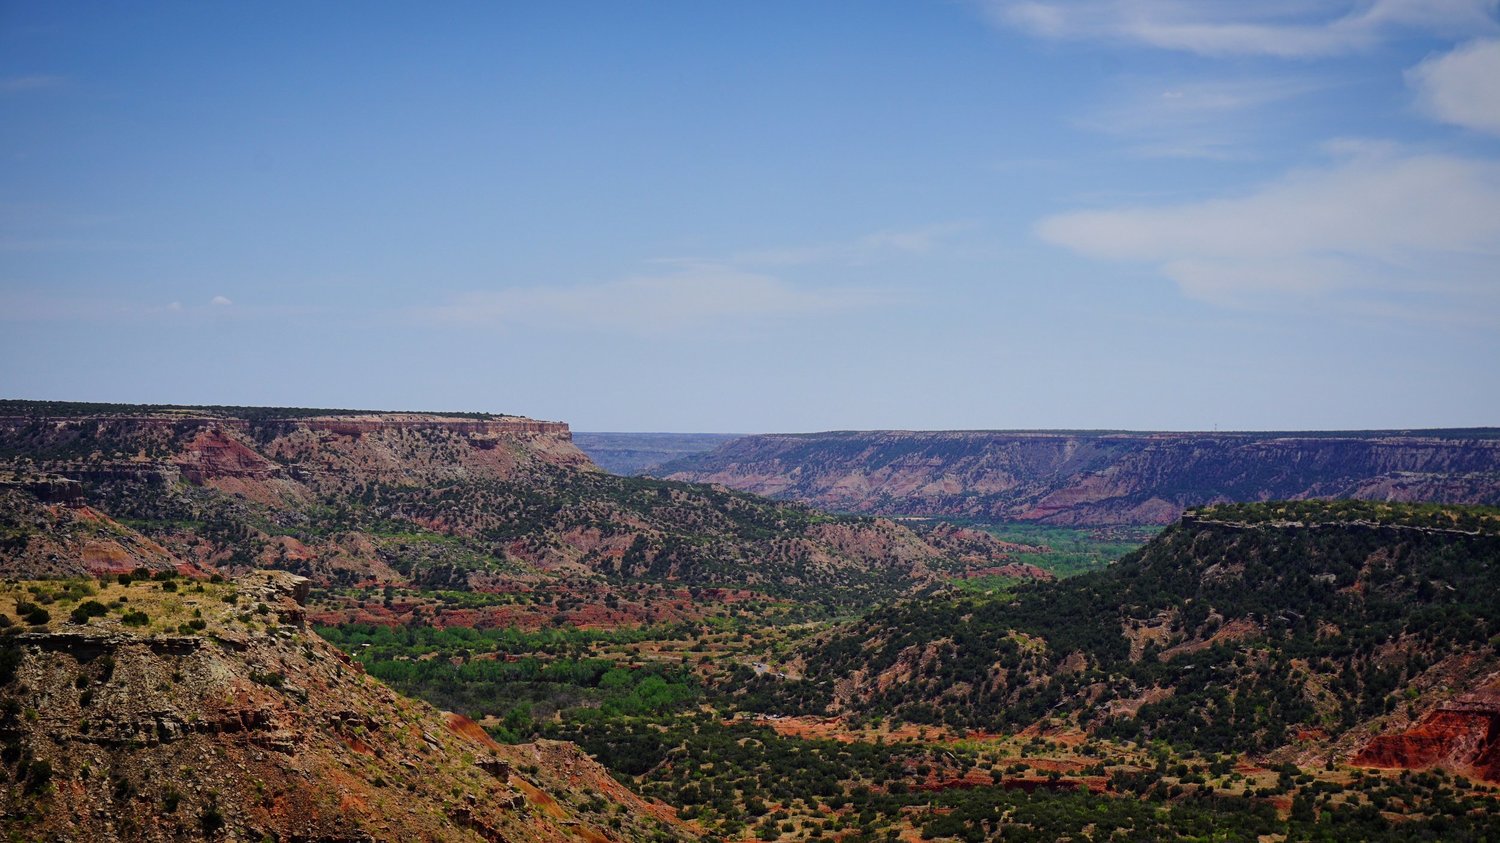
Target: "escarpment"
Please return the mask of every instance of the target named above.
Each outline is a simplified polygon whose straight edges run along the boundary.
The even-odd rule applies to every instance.
[[[655,473],[668,478],[711,483],[846,512],[1027,521],[1064,525],[1169,524],[1189,507],[1217,503],[1317,498],[1500,504],[1500,430],[1486,429],[1328,433],[1205,433],[886,431],[747,436],[660,467]]]

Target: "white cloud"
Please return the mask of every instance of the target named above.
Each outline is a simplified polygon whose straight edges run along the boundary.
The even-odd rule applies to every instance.
[[[216,295],[211,299],[211,304],[217,306],[228,306],[233,304],[232,300],[222,295]]]
[[[1055,39],[1109,39],[1207,55],[1256,55],[1295,57],[1340,54],[1369,48],[1385,40],[1394,30],[1413,29],[1460,37],[1496,31],[1497,0],[1320,0],[1262,0],[1253,3],[1242,0],[983,0],[982,9],[993,22]]]
[[[1332,294],[1376,299],[1400,293],[1435,297],[1456,308],[1479,295],[1492,306],[1500,292],[1500,164],[1455,156],[1401,154],[1382,144],[1344,143],[1331,148],[1344,158],[1330,166],[1296,172],[1246,195],[1164,207],[1142,207],[1069,213],[1042,220],[1037,231],[1043,239],[1098,259],[1152,265],[1192,297],[1222,303],[1243,303],[1271,296]]]
[[[1460,47],[1448,53],[1427,60],[1408,71],[1407,80],[1417,93],[1420,105],[1431,116],[1441,121],[1500,136],[1500,40],[1479,40]]]
[[[721,328],[767,318],[785,318],[851,309],[878,303],[879,297],[863,290],[814,290],[799,288],[772,276],[747,272],[716,264],[688,264],[669,274],[633,277],[594,285],[567,287],[531,287],[465,294],[449,304],[421,311],[426,317],[445,322],[480,324],[511,324],[537,327],[600,330],[649,335],[685,330]]]

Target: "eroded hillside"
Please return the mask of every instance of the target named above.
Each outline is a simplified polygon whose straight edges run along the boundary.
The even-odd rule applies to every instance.
[[[1113,740],[1159,740],[1200,751],[1247,753],[1256,757],[1388,767],[1439,765],[1489,781],[1500,781],[1495,761],[1500,738],[1500,663],[1494,599],[1500,588],[1500,511],[1487,508],[1307,502],[1217,507],[1190,514],[1141,550],[1102,572],[1029,587],[1002,598],[924,600],[885,608],[804,648],[805,682],[824,689],[827,711],[993,731],[1081,732]]]
[[[8,834],[24,839],[159,840],[198,839],[532,841],[676,840],[694,836],[669,808],[637,798],[571,744],[550,741],[502,747],[469,721],[398,696],[304,626],[302,604],[307,580],[282,572],[259,572],[228,583],[163,576],[148,580],[12,582],[0,588],[0,752],[0,805]]]
[[[909,589],[966,567],[1005,564],[1009,547],[978,534],[956,538],[949,532],[928,530],[926,536],[891,521],[833,516],[732,491],[678,482],[616,477],[597,470],[573,445],[566,425],[513,417],[480,417],[223,409],[66,406],[72,416],[49,415],[52,405],[8,402],[0,426],[0,530],[0,563],[6,570],[83,574],[163,567],[208,571],[279,567],[331,583],[377,583],[484,590],[570,577],[750,586],[854,600]]]

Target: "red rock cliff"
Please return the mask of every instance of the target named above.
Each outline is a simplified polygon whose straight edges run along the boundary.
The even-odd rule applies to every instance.
[[[1377,736],[1353,757],[1352,763],[1359,766],[1393,769],[1416,769],[1434,766],[1444,766],[1467,772],[1486,781],[1500,784],[1500,688],[1458,698],[1439,706],[1429,713],[1414,727],[1401,733]]]

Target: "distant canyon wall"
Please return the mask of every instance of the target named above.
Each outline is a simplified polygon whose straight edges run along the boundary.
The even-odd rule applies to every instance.
[[[170,484],[180,477],[195,484],[215,486],[264,501],[291,496],[301,498],[331,481],[339,488],[356,482],[421,483],[455,477],[508,479],[528,461],[577,468],[592,468],[588,458],[572,444],[568,424],[517,417],[482,419],[411,413],[249,419],[185,414],[156,415],[0,416],[0,460],[19,459],[39,470],[82,481],[141,479]]]
[[[889,431],[744,436],[714,450],[665,464],[657,473],[666,478],[712,483],[838,511],[891,515],[963,517],[1081,526],[1170,523],[1189,507],[1212,503],[1314,498],[1352,498],[1389,501],[1500,504],[1500,429],[1347,433],[1259,433],[923,432]]]

